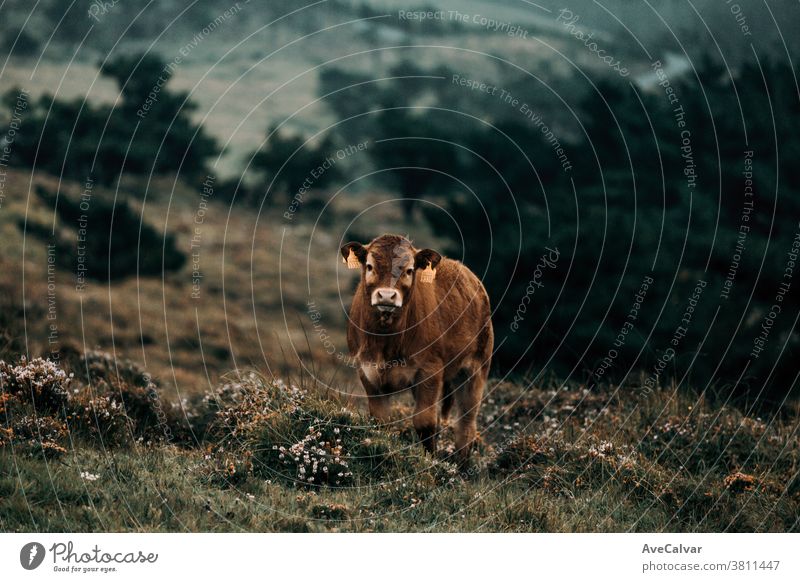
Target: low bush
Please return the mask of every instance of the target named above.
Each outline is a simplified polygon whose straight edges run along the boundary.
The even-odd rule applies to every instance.
[[[109,201],[96,194],[87,206],[65,193],[57,197],[41,187],[36,190],[44,202],[54,208],[59,219],[56,229],[30,220],[20,221],[19,227],[27,234],[33,235],[55,246],[56,263],[65,270],[75,271],[80,263],[87,278],[105,282],[118,280],[134,276],[140,277],[157,276],[180,270],[186,262],[186,255],[178,249],[174,234],[163,234],[143,219],[125,199]],[[86,232],[79,234],[79,228],[84,228]]]
[[[452,476],[455,470],[450,463],[439,463],[422,452],[422,448],[397,430],[381,429],[372,420],[343,406],[336,400],[277,381],[268,380],[254,373],[247,373],[230,380],[208,397],[217,409],[216,418],[212,425],[210,440],[216,443],[207,459],[209,475],[216,480],[229,483],[241,480],[241,469],[261,479],[273,480],[298,487],[350,487],[382,483],[404,477],[426,480],[432,486]],[[247,463],[237,464],[234,459],[248,459]]]
[[[92,352],[77,362],[72,361],[76,368],[90,370],[88,381],[84,382],[72,372],[68,372],[56,362],[40,358],[28,360],[22,356],[17,366],[0,360],[0,410],[4,423],[0,438],[0,446],[19,446],[25,451],[41,453],[51,456],[65,453],[67,444],[76,439],[102,447],[130,446],[136,443],[169,442],[176,445],[190,442],[188,425],[182,422],[174,407],[162,404],[158,386],[137,367],[121,363],[115,372],[109,365],[110,356],[99,352]]]

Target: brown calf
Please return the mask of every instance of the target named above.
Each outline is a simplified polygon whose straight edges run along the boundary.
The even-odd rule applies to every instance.
[[[408,239],[395,235],[382,235],[366,245],[352,241],[341,248],[342,257],[350,268],[360,268],[362,273],[350,310],[347,338],[350,352],[359,367],[359,377],[368,396],[370,414],[379,420],[386,420],[389,413],[389,396],[411,388],[416,403],[413,424],[426,449],[434,452],[441,419],[446,421],[453,404],[457,404],[458,416],[455,425],[456,447],[461,461],[465,463],[476,437],[477,417],[491,361],[493,337],[489,299],[481,281],[462,263],[449,259],[430,249],[417,250]]]

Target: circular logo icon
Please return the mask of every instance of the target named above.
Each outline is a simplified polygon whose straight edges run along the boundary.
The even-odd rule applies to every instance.
[[[23,568],[27,570],[33,570],[40,566],[45,557],[45,549],[43,545],[37,542],[30,542],[23,546],[20,552],[20,562]]]

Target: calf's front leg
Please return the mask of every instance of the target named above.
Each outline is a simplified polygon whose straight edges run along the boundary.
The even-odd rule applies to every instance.
[[[363,370],[359,370],[359,376],[363,387],[368,397],[368,402],[369,412],[371,416],[381,423],[388,422],[391,410],[390,405],[390,399],[388,395],[382,393],[379,386],[372,382],[368,376]]]
[[[415,376],[413,388],[415,400],[415,410],[413,418],[413,425],[423,445],[428,452],[434,453],[436,449],[436,442],[439,431],[439,405],[443,392],[443,374],[441,368],[429,369],[420,369]]]

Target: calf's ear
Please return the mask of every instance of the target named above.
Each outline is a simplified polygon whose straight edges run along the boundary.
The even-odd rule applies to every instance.
[[[436,268],[441,260],[442,258],[439,253],[431,249],[421,249],[415,255],[415,268],[419,270],[420,281],[424,283],[431,283],[434,281],[436,274]]]
[[[343,262],[347,265],[348,269],[355,269],[360,268],[361,264],[366,261],[367,250],[361,243],[355,242],[349,242],[341,247],[340,252],[343,258]]]

